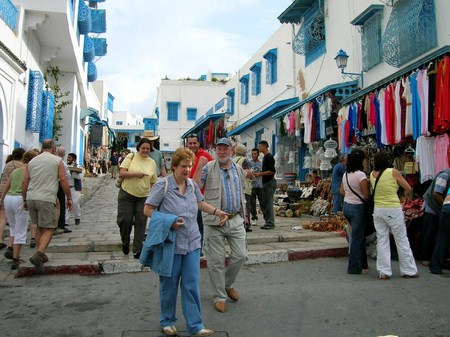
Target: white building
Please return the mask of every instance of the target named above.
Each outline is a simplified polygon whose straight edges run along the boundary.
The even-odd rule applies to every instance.
[[[58,105],[62,103],[62,119],[59,124],[61,128],[55,137],[56,142],[65,147],[67,152],[77,153],[81,164],[86,146],[90,120],[100,120],[105,117],[104,98],[99,99],[91,84],[97,77],[94,59],[106,54],[106,40],[97,36],[106,30],[105,10],[94,8],[96,1],[91,1],[92,9],[82,0],[5,0],[0,7],[0,34],[1,38],[0,51],[0,168],[3,168],[6,157],[16,147],[22,146],[26,149],[39,148],[42,141],[53,136],[53,120],[57,115]],[[48,73],[52,69],[55,77]],[[58,90],[62,97],[57,98]],[[47,81],[43,78],[47,74]]]
[[[209,75],[203,80],[173,80],[163,79],[160,84],[157,96],[155,114],[159,119],[160,150],[163,152],[173,152],[179,147],[183,145],[181,137],[186,131],[194,125],[199,118],[208,113],[212,106],[218,102],[224,103],[225,85],[227,76],[218,73],[216,78],[214,73]]]

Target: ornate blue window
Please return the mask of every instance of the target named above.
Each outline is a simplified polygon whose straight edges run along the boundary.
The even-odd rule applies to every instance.
[[[95,33],[105,33],[106,31],[106,11],[103,9],[91,9],[91,15],[92,27],[90,31],[90,32]]]
[[[403,0],[395,2],[386,29],[382,38],[382,56],[384,61],[388,64],[395,67],[400,67],[437,46],[436,25],[434,0]]]
[[[227,99],[227,113],[231,114],[229,115],[234,115],[234,111],[235,111],[234,107],[235,99],[235,88],[231,89],[226,93]]]
[[[316,0],[307,11],[305,11],[303,15],[304,21],[292,43],[292,47],[295,53],[305,56],[305,65],[308,65],[325,53],[326,49],[325,19],[324,10],[324,0]]]
[[[362,59],[363,71],[368,71],[382,61],[381,54],[381,19],[384,6],[377,4],[371,5],[350,23],[354,25],[360,26],[361,36]]]
[[[168,113],[167,118],[168,121],[178,121],[178,114],[180,102],[167,102],[167,109]]]
[[[263,55],[263,57],[266,61],[266,84],[273,84],[277,82],[277,48],[273,48],[275,49],[270,49],[268,52]]]
[[[29,81],[28,98],[27,105],[26,124],[25,126],[26,130],[30,130],[35,133],[40,132],[41,123],[43,90],[43,86],[44,82],[43,77],[40,71],[30,71],[29,77]]]
[[[88,72],[87,76],[88,82],[92,82],[96,81],[97,77],[97,69],[95,64],[93,61],[89,61],[88,64]]]
[[[239,81],[240,83],[240,95],[241,93],[240,102],[243,106],[244,105],[248,104],[249,100],[249,75],[247,74],[243,76],[242,76]]]
[[[95,47],[93,39],[91,38],[87,35],[85,35],[84,42],[83,53],[83,57],[85,62],[88,62],[93,60],[95,56]]]
[[[91,13],[91,9],[85,4],[84,0],[80,0],[79,2],[78,15],[78,27],[80,34],[87,34],[91,31],[92,27]]]
[[[17,23],[18,11],[17,9],[11,1],[12,0],[0,0],[0,19],[2,19],[15,33],[17,29]]]
[[[95,56],[100,56],[98,57],[105,56],[107,52],[107,42],[106,38],[92,38],[92,39],[94,43],[95,52]]]
[[[197,108],[187,108],[187,120],[191,121],[195,121],[197,117],[196,118],[197,114]]]
[[[250,68],[251,72],[252,88],[252,95],[256,96],[260,94],[261,92],[261,62],[257,62]]]
[[[41,119],[42,122],[40,128],[39,141],[42,143],[46,139],[53,139],[53,129],[54,111],[55,99],[53,93],[47,90],[43,92],[43,96],[42,103],[43,103]]]

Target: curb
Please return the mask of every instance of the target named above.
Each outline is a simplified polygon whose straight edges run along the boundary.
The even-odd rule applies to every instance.
[[[45,275],[55,275],[72,274],[87,275],[114,274],[132,272],[148,272],[151,268],[143,266],[138,260],[107,260],[95,262],[77,263],[69,265],[65,264],[59,265],[45,266]],[[348,253],[348,246],[320,249],[309,249],[297,251],[289,249],[282,249],[258,252],[250,252],[245,266],[260,264],[297,261],[309,259],[328,257],[345,257]],[[38,275],[33,266],[29,265],[20,266],[16,274],[16,278],[33,276]],[[207,268],[207,261],[203,256],[200,261],[201,270]],[[224,263],[228,264],[228,257]]]

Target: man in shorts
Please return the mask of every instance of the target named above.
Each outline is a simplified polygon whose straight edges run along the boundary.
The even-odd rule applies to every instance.
[[[68,209],[72,209],[72,197],[63,162],[61,158],[55,155],[56,147],[53,140],[48,139],[43,141],[41,154],[31,160],[25,170],[24,179],[22,185],[22,194],[25,209],[29,211],[31,222],[37,224],[36,238],[37,244],[37,252],[30,258],[30,262],[35,266],[36,272],[41,274],[45,272],[44,263],[49,260],[45,253],[48,246],[52,238],[57,222],[56,203],[59,182],[66,196]]]

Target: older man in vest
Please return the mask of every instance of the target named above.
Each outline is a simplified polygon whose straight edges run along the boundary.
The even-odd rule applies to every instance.
[[[219,225],[219,218],[214,215],[203,213],[205,235],[204,240],[204,250],[207,258],[209,275],[215,293],[214,296],[215,310],[222,313],[226,311],[226,301],[227,297],[236,302],[240,298],[234,287],[234,283],[239,272],[245,263],[247,255],[245,223],[246,213],[244,190],[246,173],[242,168],[234,163],[231,159],[233,151],[231,142],[225,138],[220,138],[216,144],[216,160],[207,163],[202,170],[201,187],[205,185],[205,201],[228,214],[228,219],[224,225]],[[227,240],[231,249],[230,262],[226,268],[225,263],[225,239]]]

